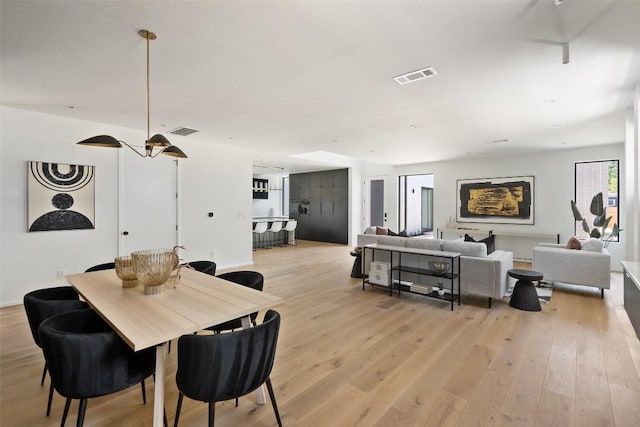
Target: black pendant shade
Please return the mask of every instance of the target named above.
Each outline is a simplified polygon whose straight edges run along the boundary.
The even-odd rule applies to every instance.
[[[122,147],[121,143],[113,137],[108,135],[98,135],[79,142],[76,144],[97,147],[101,147],[120,148]]]
[[[163,135],[159,134],[155,134],[147,141],[147,145],[149,145],[155,147],[167,147],[172,145]]]
[[[162,154],[173,157],[180,158],[187,158],[186,154],[179,148],[178,147],[174,145],[170,145],[162,151]]]

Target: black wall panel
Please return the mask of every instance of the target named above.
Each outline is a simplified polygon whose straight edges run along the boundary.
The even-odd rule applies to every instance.
[[[343,169],[326,171],[297,174],[289,175],[290,195],[290,216],[298,221],[296,232],[296,237],[300,239],[344,244],[348,244],[348,169]]]

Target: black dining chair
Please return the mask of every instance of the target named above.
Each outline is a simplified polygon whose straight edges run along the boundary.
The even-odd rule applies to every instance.
[[[115,269],[115,262],[109,262],[107,263],[99,264],[91,267],[85,270],[85,272],[101,271],[102,270]]]
[[[143,391],[143,402],[146,403],[144,380],[155,372],[155,347],[135,352],[122,340],[94,310],[84,309],[55,315],[42,322],[39,328],[40,340],[55,391],[67,398],[60,427],[64,427],[72,399],[80,399],[77,422],[78,427],[83,425],[87,404],[87,399],[110,394],[127,388],[141,382]]]
[[[216,277],[244,286],[261,291],[263,290],[264,282],[264,277],[261,273],[254,271],[237,271],[220,274]],[[228,330],[242,329],[242,323],[241,318],[237,318],[205,329],[218,333]],[[251,323],[255,326],[258,313],[256,312],[250,314]]]
[[[62,286],[35,290],[24,295],[23,301],[28,321],[33,338],[37,346],[42,348],[38,333],[38,329],[41,323],[48,318],[54,315],[70,311],[86,308],[89,306],[84,302],[79,300],[79,296],[75,290],[70,286]],[[46,415],[50,415],[53,392],[53,383],[50,384]],[[44,383],[48,367],[45,359],[44,367],[41,380],[41,387]]]
[[[282,425],[270,377],[274,361],[280,324],[280,314],[273,310],[267,310],[262,324],[254,327],[224,334],[202,335],[184,335],[178,339],[178,367],[176,377],[176,382],[179,392],[174,427],[178,426],[182,403],[184,396],[209,404],[208,426],[212,427],[214,423],[216,402],[240,397],[255,390],[263,384],[266,384],[278,425]]]
[[[216,263],[212,261],[192,261],[183,265],[192,267],[195,270],[210,275],[215,276],[216,268]]]

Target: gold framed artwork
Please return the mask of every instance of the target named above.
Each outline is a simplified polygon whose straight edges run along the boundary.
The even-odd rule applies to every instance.
[[[27,161],[27,219],[28,232],[39,231],[95,229],[95,166],[66,164],[34,161]]]
[[[514,177],[484,178],[480,179],[463,179],[457,180],[457,222],[488,223],[523,224],[534,225],[534,176],[518,176]]]

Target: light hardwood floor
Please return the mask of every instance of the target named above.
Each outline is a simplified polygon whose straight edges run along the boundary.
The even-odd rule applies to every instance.
[[[640,344],[622,306],[622,274],[612,273],[612,290],[606,291],[603,301],[596,289],[566,286],[556,287],[550,303],[537,313],[511,309],[507,299],[494,302],[492,310],[486,308],[486,299],[463,298],[463,304],[452,313],[447,304],[415,295],[390,297],[380,289],[361,289],[361,280],[349,278],[353,260],[346,246],[299,241],[299,246],[255,251],[255,265],[247,267],[265,274],[265,291],[283,297],[284,303],[277,308],[283,319],[272,378],[284,426],[619,426],[640,426]],[[49,379],[42,388],[39,384],[43,361],[41,350],[33,343],[22,305],[0,309],[0,426],[58,426],[65,400],[55,394],[51,417],[44,416]],[[139,387],[89,401],[85,426],[151,426],[153,386],[148,380],[148,404],[143,407]],[[216,405],[217,426],[272,426],[276,424],[271,405],[257,406],[253,394],[241,398],[237,409],[231,401]],[[166,405],[169,422],[172,426],[177,398],[175,382],[176,345],[168,357]],[[206,426],[207,405],[185,399],[180,426]],[[66,425],[75,425],[78,404],[74,402]]]

